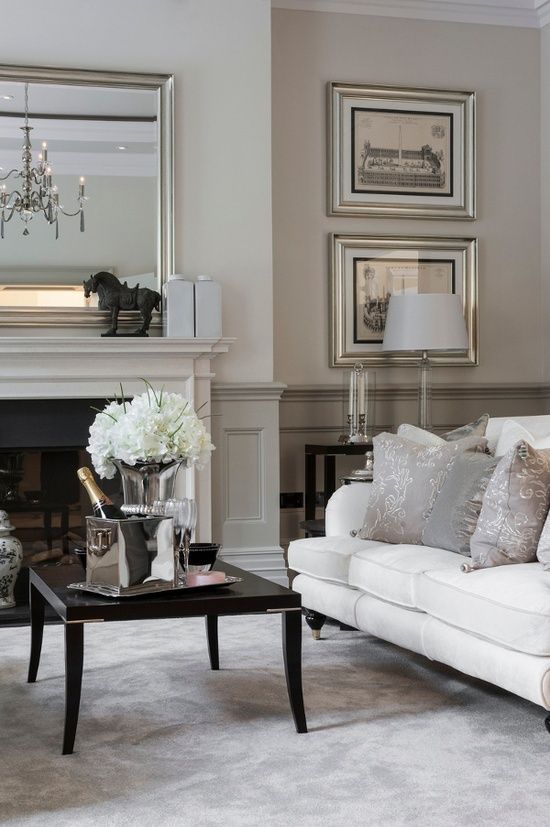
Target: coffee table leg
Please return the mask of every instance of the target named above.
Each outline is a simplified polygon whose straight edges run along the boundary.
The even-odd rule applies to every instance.
[[[42,645],[44,623],[45,603],[44,598],[35,586],[31,583],[29,589],[29,600],[31,632],[31,644],[28,675],[28,682],[32,683],[36,681],[40,658]]]
[[[219,657],[218,634],[218,615],[206,615],[205,619],[209,657],[212,670],[219,670]]]
[[[301,611],[283,611],[282,616],[282,633],[283,653],[286,681],[290,704],[297,733],[307,733],[307,726],[303,700],[301,666],[302,640]]]
[[[81,690],[83,663],[84,623],[65,623],[65,630],[65,719],[62,755],[71,754],[73,750],[78,720]]]

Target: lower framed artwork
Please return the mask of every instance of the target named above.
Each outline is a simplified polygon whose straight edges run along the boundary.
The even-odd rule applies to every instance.
[[[388,305],[391,294],[420,293],[455,293],[461,296],[464,315],[468,333],[468,349],[463,352],[433,353],[433,362],[443,365],[478,365],[477,262],[477,238],[374,236],[332,234],[330,238],[331,272],[330,281],[330,366],[351,366],[359,360],[371,366],[409,365],[418,363],[418,356],[410,353],[383,353],[382,346]]]

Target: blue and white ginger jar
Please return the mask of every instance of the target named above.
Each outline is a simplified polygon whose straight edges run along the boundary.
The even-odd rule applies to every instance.
[[[22,563],[23,553],[21,542],[15,537],[11,536],[11,531],[15,528],[10,523],[8,513],[0,509],[0,610],[15,607],[14,591],[15,583]]]

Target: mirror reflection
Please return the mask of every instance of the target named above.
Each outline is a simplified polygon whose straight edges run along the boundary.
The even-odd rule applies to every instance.
[[[97,295],[85,300],[81,283],[93,273],[106,270],[130,285],[159,289],[157,257],[159,141],[157,115],[158,90],[29,82],[28,87],[28,132],[25,128],[25,82],[0,81],[0,179],[0,203],[3,207],[3,236],[0,240],[0,307],[85,307],[97,304]],[[29,208],[31,198],[35,209]]]

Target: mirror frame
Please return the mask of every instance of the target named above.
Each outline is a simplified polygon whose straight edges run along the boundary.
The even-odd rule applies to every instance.
[[[157,245],[156,264],[159,293],[169,274],[174,272],[174,118],[173,114],[174,86],[174,76],[170,74],[131,73],[116,71],[75,70],[54,68],[0,65],[0,81],[13,81],[48,84],[87,86],[105,86],[113,88],[133,88],[157,91],[158,154],[157,163]],[[14,308],[0,308],[0,337],[2,328],[19,327],[88,327],[99,328],[105,326],[108,317],[104,312],[94,309],[18,307]],[[155,311],[151,328],[159,328],[161,324],[161,313]],[[120,321],[122,326],[129,315],[121,312]]]

